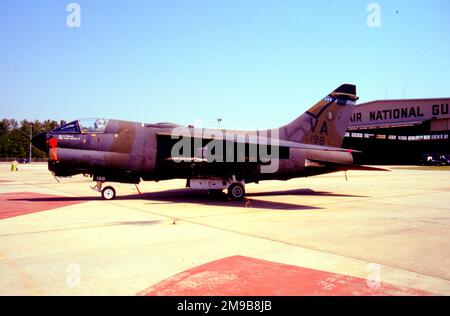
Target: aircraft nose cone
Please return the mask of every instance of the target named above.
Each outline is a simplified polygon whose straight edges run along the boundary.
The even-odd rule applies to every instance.
[[[47,133],[45,132],[37,134],[33,137],[31,143],[32,141],[33,146],[42,151],[46,152],[47,150]]]

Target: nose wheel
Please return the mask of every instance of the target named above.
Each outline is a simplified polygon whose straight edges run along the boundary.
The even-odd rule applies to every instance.
[[[110,186],[106,186],[108,187],[103,188],[102,192],[101,190],[102,198],[105,200],[111,200],[115,198],[116,194],[116,192],[114,188]]]
[[[102,198],[105,200],[111,200],[115,198],[116,197],[116,193],[115,189],[111,186],[107,186],[103,188],[103,182],[101,181],[97,181],[96,185],[93,187],[90,188],[94,190],[94,191],[101,192]]]

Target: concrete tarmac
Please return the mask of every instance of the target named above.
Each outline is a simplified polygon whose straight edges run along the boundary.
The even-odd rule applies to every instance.
[[[185,188],[185,181],[144,182],[139,185],[140,195],[134,185],[113,183],[118,195],[116,200],[103,202],[99,193],[89,189],[95,183],[81,175],[56,181],[48,171],[46,164],[19,165],[19,172],[10,172],[10,164],[0,164],[0,295],[297,295],[450,295],[450,172],[445,170],[411,170],[393,168],[391,172],[347,171],[348,182],[343,172],[287,181],[270,181],[247,185],[247,200],[236,202]]]

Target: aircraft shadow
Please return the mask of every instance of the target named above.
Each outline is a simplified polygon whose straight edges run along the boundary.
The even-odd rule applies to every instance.
[[[252,208],[276,210],[295,210],[322,209],[318,207],[310,206],[288,203],[271,201],[267,201],[249,198],[241,201],[235,201],[228,199],[226,193],[210,195],[207,191],[197,190],[192,190],[188,188],[182,188],[184,189],[167,190],[158,192],[144,193],[140,195],[118,197],[121,199],[128,199],[132,198],[149,200],[173,204],[180,203],[187,203],[214,206],[233,207]]]
[[[297,195],[302,196],[300,195],[309,196],[316,196],[339,197],[357,197],[361,198],[368,197],[370,196],[360,195],[338,194],[337,194],[330,192],[319,191],[315,191],[311,189],[294,189],[290,190],[275,191],[265,192],[260,192],[248,193],[245,195],[250,197],[265,196],[278,196]]]
[[[299,189],[276,191],[247,193],[247,199],[240,201],[230,201],[225,193],[220,194],[210,195],[207,191],[197,190],[192,190],[188,188],[182,188],[176,189],[138,194],[124,195],[118,195],[115,199],[120,201],[125,200],[150,200],[156,202],[147,204],[161,204],[165,203],[169,204],[186,203],[228,207],[256,208],[260,209],[281,210],[305,210],[324,209],[320,207],[273,201],[267,201],[255,199],[251,197],[278,196],[285,196],[289,195],[298,196],[309,196],[348,197],[365,197],[367,196],[354,195],[336,194],[328,192],[318,192],[311,189]],[[14,201],[42,202],[85,202],[102,200],[97,196],[89,196],[85,197],[57,197],[35,198],[29,198],[11,199]]]

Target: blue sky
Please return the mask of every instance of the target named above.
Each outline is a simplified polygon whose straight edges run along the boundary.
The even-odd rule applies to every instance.
[[[279,126],[291,120],[342,83],[355,83],[362,102],[377,99],[394,98],[450,97],[450,0],[387,1],[358,1],[336,0],[303,1],[227,0],[184,0],[122,1],[87,0],[73,1],[47,0],[1,0],[0,5],[0,117],[12,118],[69,120],[82,117],[103,117],[150,122],[171,121],[183,124],[202,121],[203,126],[215,127],[217,117],[222,118],[222,127],[250,128]],[[81,28],[69,28],[66,24],[66,5],[76,1],[81,7]],[[375,2],[381,6],[381,28],[367,27],[367,4]]]

